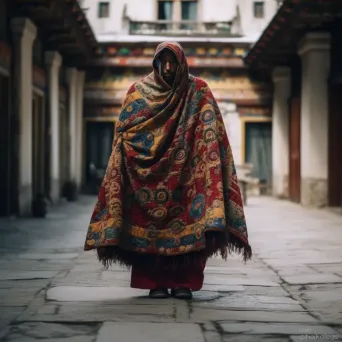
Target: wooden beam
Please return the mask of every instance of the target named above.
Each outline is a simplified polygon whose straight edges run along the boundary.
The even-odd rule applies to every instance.
[[[73,49],[78,53],[85,55],[90,55],[95,56],[95,49],[97,42],[90,26],[81,8],[76,0],[12,0],[14,4],[15,15],[26,16],[33,20],[43,34],[46,45],[54,48],[61,47],[64,53],[68,55],[67,49]]]
[[[32,6],[45,4],[48,3],[48,0],[30,0],[29,2],[26,0],[12,0],[12,3],[15,5],[32,5]]]

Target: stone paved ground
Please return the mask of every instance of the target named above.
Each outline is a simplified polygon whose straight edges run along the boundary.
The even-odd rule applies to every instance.
[[[83,197],[78,202],[56,208],[44,219],[1,219],[0,262],[0,341],[23,342],[136,342],[247,342],[251,341],[294,342],[306,340],[339,341],[342,333],[342,217],[331,212],[303,209],[289,202],[263,198],[252,198],[246,209],[251,243],[254,251],[254,259],[245,265],[238,256],[232,256],[227,263],[219,259],[210,260],[206,269],[205,287],[189,302],[172,299],[162,300],[147,299],[145,291],[129,289],[129,272],[117,266],[105,271],[96,260],[95,252],[82,252],[86,228],[95,198]]]

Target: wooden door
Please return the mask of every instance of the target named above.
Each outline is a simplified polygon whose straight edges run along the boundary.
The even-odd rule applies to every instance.
[[[271,184],[272,176],[272,126],[271,122],[246,122],[246,142],[245,140],[246,151],[245,149],[246,155],[245,162],[253,165],[252,175],[258,179],[259,179],[260,183],[266,186],[263,191],[271,187],[267,186]]]
[[[301,99],[298,97],[290,99],[290,112],[289,119],[290,117],[289,134],[289,173],[289,196],[292,201],[299,203],[301,195],[301,175],[300,166],[301,168],[300,159],[300,103]]]
[[[95,171],[100,180],[103,177],[107,167],[108,161],[112,151],[112,146],[114,134],[114,127],[113,122],[88,122],[86,128],[86,139],[87,143],[86,148],[86,158],[87,164],[86,181],[89,185],[94,179],[94,173]]]
[[[329,92],[329,126],[328,133],[329,131],[328,162],[328,200],[329,206],[338,207],[342,205],[342,130],[342,100],[341,96],[342,92],[342,85],[331,85]]]

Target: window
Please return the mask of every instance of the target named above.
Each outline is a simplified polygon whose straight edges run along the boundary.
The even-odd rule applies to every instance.
[[[158,4],[158,19],[161,20],[172,20],[173,8],[173,2],[171,1],[159,1]]]
[[[98,17],[101,18],[108,18],[109,16],[109,2],[99,2],[98,11]]]
[[[255,1],[254,4],[254,17],[257,18],[264,18],[264,2],[260,1]]]
[[[189,0],[174,0],[170,1],[158,0],[158,20],[167,20],[177,22],[184,20],[197,21],[197,1]]]
[[[182,1],[181,5],[182,19],[183,20],[188,20],[195,21],[197,18],[197,2],[195,1]]]

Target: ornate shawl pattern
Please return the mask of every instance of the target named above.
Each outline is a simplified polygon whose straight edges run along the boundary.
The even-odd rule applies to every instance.
[[[243,252],[245,261],[253,255],[249,244],[245,217],[231,149],[220,111],[209,87],[202,79],[189,75],[187,62],[182,48],[179,44],[166,42],[159,45],[155,55],[153,72],[149,75],[131,86],[124,101],[116,128],[112,152],[88,229],[84,250],[98,249],[99,259],[105,262],[118,261],[128,265],[133,264],[133,259],[142,255],[167,256],[187,255],[191,252],[203,251],[209,256],[220,251],[222,256],[226,257],[227,251]],[[155,61],[165,48],[172,50],[175,54],[179,63],[176,79],[173,87],[168,86],[159,75],[155,65]]]

